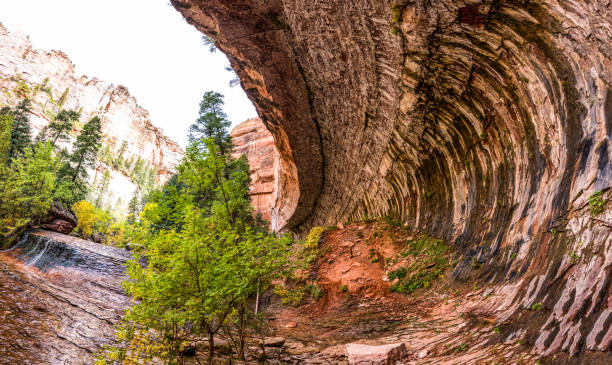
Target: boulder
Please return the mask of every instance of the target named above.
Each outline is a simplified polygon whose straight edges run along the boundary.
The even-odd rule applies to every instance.
[[[270,337],[264,339],[264,344],[265,346],[274,347],[281,347],[283,346],[285,342],[285,338],[281,337]]]
[[[68,209],[59,203],[54,203],[49,211],[49,215],[55,219],[59,219],[65,221],[70,224],[75,228],[77,224],[77,219],[75,215]]]
[[[373,346],[361,344],[347,344],[346,348],[348,355],[349,365],[392,365],[406,356],[407,352],[405,345],[402,343],[397,344],[390,344],[377,346]]]
[[[43,229],[60,233],[65,234],[70,234],[74,228],[75,226],[70,222],[65,220],[59,219],[55,219],[50,223],[42,224],[41,227]]]
[[[47,230],[56,232],[64,234],[70,234],[77,225],[77,220],[74,214],[68,209],[64,207],[58,203],[54,203],[51,207],[48,212],[47,217],[41,226],[41,228]]]

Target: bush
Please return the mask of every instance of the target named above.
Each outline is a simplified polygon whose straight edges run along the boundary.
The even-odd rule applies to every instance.
[[[292,289],[279,285],[274,286],[274,293],[280,297],[283,304],[289,304],[293,306],[298,306],[302,301],[307,287],[299,287]]]
[[[603,212],[603,208],[605,204],[605,201],[603,200],[602,191],[599,191],[594,193],[590,196],[588,200],[588,204],[591,215],[595,216]]]
[[[95,208],[88,202],[84,201],[80,201],[71,206],[77,218],[77,225],[76,229],[85,237],[90,237],[93,233],[94,229],[94,225],[96,222]]]
[[[317,285],[307,285],[307,289],[312,297],[317,301],[322,297],[324,293],[321,287]]]
[[[323,227],[318,226],[312,228],[306,238],[304,244],[304,248],[307,249],[318,249],[318,244],[322,235],[325,230]]]

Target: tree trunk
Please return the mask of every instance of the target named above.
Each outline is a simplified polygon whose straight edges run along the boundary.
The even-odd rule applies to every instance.
[[[245,308],[244,304],[241,308],[239,315],[239,338],[238,355],[241,360],[246,362],[246,360],[244,350],[244,346],[245,340],[244,342],[245,333],[244,335],[245,320],[244,315],[245,317]]]
[[[254,312],[256,316],[258,313],[259,302],[260,290],[259,279],[258,277],[257,284],[256,302],[255,305],[255,310]]]
[[[208,331],[209,337],[208,341],[209,343],[209,358],[208,363],[209,365],[213,365],[214,357],[214,334],[212,331]]]

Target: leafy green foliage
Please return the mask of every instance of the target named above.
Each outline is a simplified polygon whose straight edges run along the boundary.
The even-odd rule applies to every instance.
[[[215,40],[210,37],[203,35],[202,38],[203,44],[209,48],[209,52],[212,53],[216,52],[217,48],[215,44]]]
[[[605,202],[603,199],[603,192],[601,191],[597,191],[590,196],[588,200],[588,204],[591,215],[595,216],[603,212],[603,207],[604,209]]]
[[[317,226],[312,228],[304,240],[298,243],[296,253],[295,267],[292,271],[292,279],[298,282],[303,282],[308,278],[310,271],[310,267],[319,256],[319,242],[322,236],[325,231],[324,227]]]
[[[13,115],[9,112],[11,111],[4,108],[0,110],[0,165],[5,165],[8,163],[11,141],[11,133],[13,122]]]
[[[412,256],[415,260],[407,267],[398,269],[389,273],[388,277],[391,280],[399,279],[400,280],[389,288],[393,292],[410,293],[420,288],[427,288],[439,277],[445,272],[449,265],[449,260],[448,255],[450,248],[440,240],[439,240],[424,235],[408,242],[408,249],[403,252],[403,256]]]
[[[52,192],[55,187],[55,176],[57,169],[57,161],[52,154],[52,147],[48,144],[38,144],[33,147],[26,148],[21,156],[13,159],[10,167],[0,164],[0,233],[5,239],[12,237],[31,222],[36,223],[46,214],[52,203]]]
[[[401,267],[396,270],[392,271],[388,274],[388,279],[392,281],[393,280],[397,278],[398,279],[404,279],[408,273],[408,269],[404,267]]]
[[[194,324],[192,332],[206,334],[212,339],[222,326],[244,310],[249,299],[270,285],[271,280],[282,274],[287,267],[290,239],[276,237],[252,226],[254,219],[248,196],[248,167],[236,168],[236,161],[222,154],[211,138],[202,142],[195,141],[189,146],[184,160],[179,167],[179,173],[167,189],[157,192],[141,214],[136,230],[131,236],[131,242],[144,247],[127,266],[128,280],[123,285],[137,304],[128,311],[125,318],[129,335],[124,337],[131,339],[152,329],[158,334],[156,342],[163,345],[155,356],[170,358],[178,356],[181,343],[189,334],[184,328],[187,323]],[[124,358],[132,356],[125,350],[119,357]],[[214,354],[214,344],[209,344],[209,351]],[[206,192],[206,200],[202,200],[202,192]],[[141,258],[148,263],[141,266]]]
[[[288,288],[285,286],[279,285],[274,286],[274,294],[278,295],[281,299],[281,303],[288,305],[297,306],[301,303],[304,297],[306,289],[306,286],[299,286],[295,288]]]
[[[542,304],[539,302],[537,302],[533,304],[532,305],[530,308],[531,310],[536,311],[540,311],[542,308]]]

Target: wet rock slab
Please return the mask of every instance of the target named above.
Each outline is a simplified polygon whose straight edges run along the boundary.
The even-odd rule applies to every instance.
[[[126,251],[56,233],[40,231],[28,234],[12,248],[0,253],[0,332],[0,364],[90,364],[94,362],[94,355],[103,344],[114,342],[114,326],[120,318],[123,310],[129,305],[130,301],[121,288],[121,282],[126,278],[123,272],[123,265],[130,256]]]

